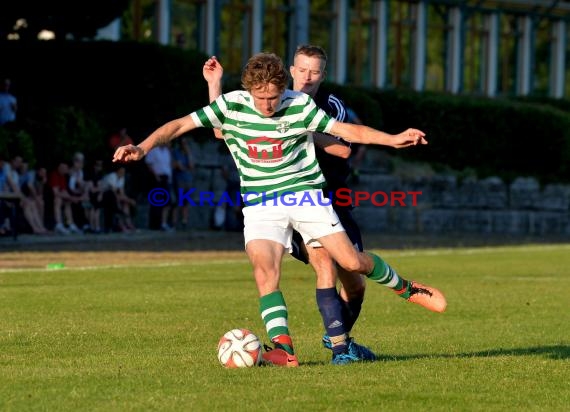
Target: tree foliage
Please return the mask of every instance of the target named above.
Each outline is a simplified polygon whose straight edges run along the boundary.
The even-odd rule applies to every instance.
[[[2,2],[0,13],[0,38],[5,39],[11,33],[17,33],[21,40],[34,40],[42,30],[49,30],[54,32],[58,40],[64,39],[71,35],[74,39],[93,38],[97,34],[97,30],[107,25],[120,16],[129,6],[130,0],[99,0],[92,2],[86,2],[74,0],[8,0]]]

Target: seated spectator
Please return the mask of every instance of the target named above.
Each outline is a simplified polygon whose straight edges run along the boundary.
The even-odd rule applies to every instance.
[[[75,223],[85,231],[89,230],[88,220],[89,210],[91,207],[89,200],[89,190],[88,185],[84,178],[84,155],[80,152],[75,152],[72,159],[72,164],[69,169],[68,186],[68,190],[70,194],[75,200],[71,202],[72,213]]]
[[[125,190],[125,176],[126,170],[123,165],[118,165],[115,170],[104,177],[102,185],[104,189],[103,198],[103,202],[105,231],[109,231],[116,230],[126,232],[136,229],[132,222],[132,210],[136,205],[135,200],[127,196]]]
[[[46,226],[45,212],[46,208],[45,199],[45,194],[47,186],[47,171],[45,167],[39,166],[33,171],[33,178],[31,179],[32,187],[31,192],[32,196],[37,206],[42,222],[44,222],[44,226]]]
[[[90,169],[86,172],[85,177],[86,184],[87,184],[90,207],[88,211],[89,227],[90,227],[89,232],[97,234],[102,232],[101,225],[101,210],[103,207],[103,179],[104,175],[103,160],[98,159],[94,161]]]
[[[4,201],[5,200],[0,199],[0,236],[8,235],[12,233],[10,220],[11,212],[11,205]],[[0,153],[0,195],[4,196],[8,193],[7,182],[7,175],[9,168],[7,164],[3,158]]]
[[[71,195],[68,190],[68,182],[69,168],[68,164],[64,162],[60,162],[56,169],[51,172],[48,180],[48,184],[52,191],[54,219],[55,223],[54,229],[58,234],[82,233],[75,223],[73,217],[71,204],[81,200]],[[65,223],[64,225],[63,217],[65,217]]]
[[[21,178],[21,170],[24,164],[23,160],[21,156],[14,156],[10,165],[11,170],[7,174],[6,176],[8,191],[19,197],[19,208],[22,212],[26,222],[31,230],[33,234],[48,234],[49,232],[45,227],[41,218],[35,200],[29,196],[29,186],[28,184],[29,176],[26,169],[24,172],[24,182]]]

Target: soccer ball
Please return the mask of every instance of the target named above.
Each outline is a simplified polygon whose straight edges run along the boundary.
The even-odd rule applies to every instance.
[[[262,357],[262,348],[259,338],[249,330],[241,328],[233,329],[225,333],[220,339],[218,345],[218,359],[223,366],[227,368],[239,368],[252,367],[260,364]]]

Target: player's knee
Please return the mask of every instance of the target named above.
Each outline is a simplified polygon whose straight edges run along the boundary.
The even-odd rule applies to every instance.
[[[351,273],[360,271],[361,267],[360,261],[357,254],[356,253],[350,256],[349,256],[342,260],[342,262],[338,262],[341,267],[346,271]]]

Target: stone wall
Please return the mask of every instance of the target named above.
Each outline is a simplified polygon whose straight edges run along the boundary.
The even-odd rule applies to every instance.
[[[396,202],[392,206],[377,207],[370,202],[363,202],[354,212],[355,217],[362,226],[370,231],[395,231],[413,233],[463,233],[525,235],[570,235],[570,185],[552,184],[541,187],[536,179],[520,177],[508,185],[496,176],[479,180],[471,178],[459,182],[455,176],[437,175],[426,179],[404,180],[394,176],[383,175],[379,176],[364,174],[355,190],[382,191],[387,193],[398,192],[422,192],[416,195],[417,203],[413,205],[411,196],[406,196],[405,207]]]
[[[407,177],[403,178],[385,173],[373,174],[370,168],[367,173],[361,174],[359,184],[353,186],[354,191],[383,192],[376,195],[376,204],[388,200],[386,205],[376,206],[370,201],[363,201],[354,211],[354,215],[364,231],[372,232],[435,233],[460,233],[526,235],[570,235],[570,184],[549,184],[541,187],[536,179],[521,177],[508,184],[497,177],[482,179],[467,178],[460,181],[453,175],[435,175],[423,178]],[[219,199],[226,186],[221,170],[222,163],[232,160],[223,155],[226,151],[223,142],[213,140],[203,144],[192,143],[192,150],[196,160],[195,183],[196,192],[212,192],[215,199]],[[191,208],[190,228],[206,229],[210,227],[214,208],[205,202],[201,206]],[[415,206],[411,192],[418,192]],[[394,197],[403,199],[404,207]],[[198,196],[193,196],[194,201],[199,202]]]

